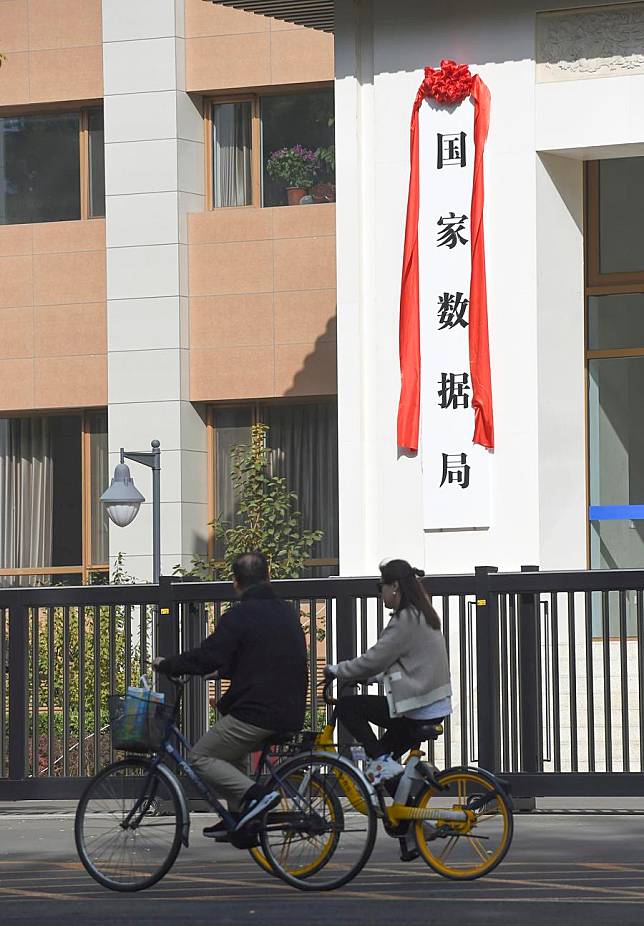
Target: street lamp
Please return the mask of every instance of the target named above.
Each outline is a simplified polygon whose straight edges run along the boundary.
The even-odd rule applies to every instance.
[[[115,468],[114,475],[110,485],[100,498],[111,521],[119,527],[126,527],[133,521],[145,499],[135,486],[128,467],[125,463],[126,459],[142,464],[152,469],[153,497],[152,501],[153,515],[153,581],[158,584],[160,575],[160,442],[154,439],[151,443],[152,450],[147,452],[125,452],[123,448],[120,449],[120,462]]]

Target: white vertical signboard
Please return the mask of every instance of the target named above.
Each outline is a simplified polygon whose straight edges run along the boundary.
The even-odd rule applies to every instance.
[[[474,103],[470,96],[457,105],[447,107],[425,99],[419,113],[420,208],[419,213],[419,271],[421,366],[421,429],[420,446],[423,474],[424,528],[429,530],[489,527],[490,517],[490,453],[482,446],[473,444],[474,421],[468,335],[470,286],[472,264],[470,219],[474,160]]]

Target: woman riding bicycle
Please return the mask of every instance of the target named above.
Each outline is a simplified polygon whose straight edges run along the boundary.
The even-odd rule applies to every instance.
[[[370,761],[364,772],[373,784],[397,777],[404,769],[397,759],[421,738],[419,728],[431,721],[438,722],[451,712],[451,688],[448,658],[439,618],[419,579],[425,574],[400,558],[381,561],[379,589],[384,605],[393,610],[392,617],[375,644],[359,657],[326,667],[326,673],[341,680],[365,680],[377,677],[383,681],[386,696],[356,695],[340,697],[336,714],[356,740],[363,744]],[[379,740],[372,731],[370,724],[385,728],[386,732]]]

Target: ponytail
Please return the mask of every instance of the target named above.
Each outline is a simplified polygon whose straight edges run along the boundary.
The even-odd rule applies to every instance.
[[[413,567],[405,560],[396,559],[383,562],[381,566],[382,581],[388,584],[398,582],[400,588],[401,598],[398,612],[408,607],[413,607],[424,615],[427,622],[433,629],[440,630],[441,626],[439,617],[431,602],[420,580],[425,574],[423,570]]]

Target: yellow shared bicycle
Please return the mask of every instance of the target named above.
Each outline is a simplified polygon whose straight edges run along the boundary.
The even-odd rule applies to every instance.
[[[310,796],[315,793],[324,817],[334,822],[317,836],[311,832],[298,834],[279,824],[280,817],[288,824],[293,793],[284,793],[281,807],[265,831],[261,849],[253,850],[255,861],[267,867],[266,856],[284,879],[303,890],[322,890],[340,886],[330,875],[336,865],[345,875],[341,883],[347,883],[348,868],[354,877],[366,862],[366,850],[370,852],[374,841],[363,837],[368,832],[373,832],[374,820],[381,819],[387,834],[400,840],[403,859],[407,861],[420,857],[438,874],[454,880],[472,880],[488,874],[503,860],[510,846],[513,834],[513,810],[506,783],[491,773],[474,767],[454,767],[442,771],[425,759],[418,742],[409,752],[404,764],[404,772],[395,783],[393,795],[386,789],[390,782],[373,787],[364,776],[359,764],[338,755],[334,740],[336,717],[334,709],[328,722],[319,734],[311,734],[301,750],[317,762],[317,775],[307,777],[300,768],[291,784]],[[338,833],[347,834],[363,833],[359,865],[341,864],[341,858],[334,861]],[[423,741],[436,739],[444,732],[441,724],[427,722],[419,731]],[[330,696],[331,680],[324,685],[324,701],[330,705],[336,704]],[[324,883],[316,883],[316,876],[326,868]],[[277,837],[275,845],[270,845],[269,836]],[[352,840],[346,839],[344,844],[349,850]],[[305,844],[305,856],[300,855]]]

